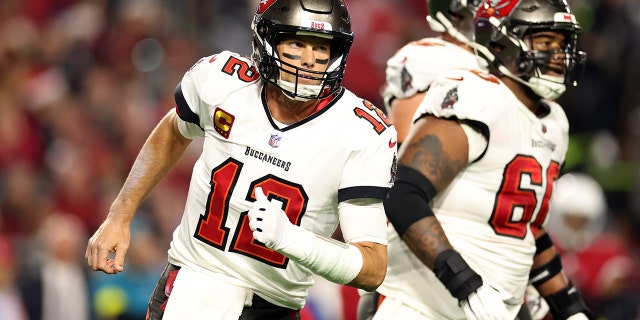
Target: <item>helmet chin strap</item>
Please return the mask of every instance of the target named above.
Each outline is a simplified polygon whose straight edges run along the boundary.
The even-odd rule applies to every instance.
[[[301,97],[298,95],[317,97],[320,93],[322,86],[320,85],[314,85],[298,84],[296,89],[295,83],[279,79],[278,78],[277,83],[283,90],[281,91],[289,98],[293,100],[300,101],[308,101],[314,99],[312,98]],[[291,93],[296,93],[296,95],[292,95]]]
[[[538,95],[544,98],[552,99],[556,99],[562,95],[565,91],[566,87],[563,82],[564,78],[560,77],[556,77],[547,75],[542,75],[538,77],[532,77],[528,82],[531,89]]]
[[[538,77],[532,77],[527,81],[514,74],[507,68],[503,64],[499,63],[496,67],[504,75],[530,88],[537,95],[543,98],[556,99],[566,91],[566,87],[563,82],[564,78],[545,75],[542,75]],[[496,57],[485,47],[476,43],[470,43],[469,45],[490,61],[496,61]]]

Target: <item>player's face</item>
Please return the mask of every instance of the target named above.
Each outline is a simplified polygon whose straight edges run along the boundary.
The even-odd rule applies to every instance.
[[[305,73],[304,70],[323,72],[327,70],[330,59],[330,41],[329,39],[312,36],[308,36],[288,35],[283,38],[277,46],[278,55],[284,63],[282,66],[283,69],[291,72],[281,72],[281,79],[290,82],[296,82],[296,70],[287,64],[305,69],[299,73],[298,84],[304,84],[315,85],[320,84],[320,80],[315,80],[312,78],[318,78],[319,74]]]
[[[550,54],[550,60],[545,68],[541,68],[543,73],[548,75],[560,77],[564,76],[565,68],[565,62],[564,64],[565,55],[564,51],[565,45],[565,36],[562,32],[549,30],[547,31],[542,31],[533,33],[528,40],[530,41],[533,50],[547,52]]]

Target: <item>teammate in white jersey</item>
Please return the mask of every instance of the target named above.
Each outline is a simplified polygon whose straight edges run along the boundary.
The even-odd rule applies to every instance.
[[[169,251],[169,263],[150,299],[147,319],[298,319],[314,273],[335,282],[371,291],[377,288],[385,276],[387,261],[386,217],[382,203],[394,181],[397,137],[394,127],[379,109],[341,86],[347,55],[353,39],[348,11],[342,0],[271,0],[259,2],[253,22],[253,55],[251,60],[227,51],[203,58],[185,74],[175,93],[177,107],[162,119],[144,145],[124,186],[112,206],[108,217],[89,242],[86,256],[92,269],[110,273],[122,272],[129,239],[130,222],[136,209],[156,184],[178,160],[193,138],[204,137],[202,156],[195,163],[182,221],[175,230]],[[329,239],[339,224],[346,243]],[[115,258],[109,259],[108,252],[115,252]]]
[[[568,141],[568,121],[562,108],[554,101],[565,89],[566,85],[574,85],[576,67],[584,62],[585,54],[576,49],[576,40],[580,27],[563,0],[502,0],[484,2],[475,15],[475,49],[488,64],[489,73],[476,70],[454,70],[441,73],[431,86],[414,117],[415,122],[400,150],[397,180],[384,204],[387,214],[397,233],[389,238],[389,265],[387,277],[377,291],[384,297],[373,319],[514,319],[521,307],[527,286],[530,282],[544,297],[555,319],[589,319],[593,317],[579,293],[565,276],[551,240],[544,230],[554,183],[564,162]]]
[[[428,13],[427,19],[430,29],[439,33],[439,37],[429,37],[407,43],[387,61],[386,72],[386,82],[382,93],[386,109],[397,130],[399,145],[403,142],[410,127],[412,118],[418,106],[437,75],[446,70],[453,69],[478,69],[478,60],[473,51],[467,44],[473,39],[473,16],[482,0],[427,0]]]
[[[426,19],[431,30],[439,33],[438,37],[429,37],[407,43],[388,59],[386,67],[386,81],[382,94],[386,109],[389,117],[393,122],[398,134],[398,146],[400,147],[409,131],[415,111],[438,74],[451,69],[478,69],[478,59],[469,44],[473,38],[473,17],[482,0],[426,0],[428,11]],[[361,290],[357,313],[358,320],[370,320],[377,307],[379,296],[374,292],[366,292]],[[388,225],[389,232],[395,234],[393,227]]]

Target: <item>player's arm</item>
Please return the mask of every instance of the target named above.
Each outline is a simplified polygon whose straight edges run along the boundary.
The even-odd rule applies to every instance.
[[[549,306],[552,315],[554,319],[569,319],[573,320],[596,319],[582,298],[581,294],[566,276],[563,270],[560,256],[556,250],[551,238],[545,230],[541,229],[536,235],[536,252],[530,274],[530,282],[545,300]]]
[[[388,257],[387,248],[387,230],[386,232],[387,220],[382,201],[377,199],[353,199],[344,201],[339,204],[340,221],[341,231],[344,239],[350,246],[354,246],[359,250],[363,260],[362,265],[357,275],[348,285],[368,291],[374,291],[383,281],[386,274]]]
[[[259,186],[255,191],[256,199],[252,208],[248,213],[249,225],[253,232],[253,237],[271,249],[279,252],[318,275],[338,284],[346,284],[369,291],[374,290],[381,284],[386,273],[387,254],[386,249],[386,236],[384,232],[386,221],[383,208],[380,200],[376,200],[377,204],[358,199],[344,201],[339,204],[340,218],[343,234],[347,243],[314,234],[310,231],[291,223],[282,209],[281,204],[277,201],[268,199]],[[361,220],[365,216],[369,220]]]
[[[402,144],[406,137],[412,124],[414,114],[418,106],[426,94],[422,92],[406,98],[396,98],[391,101],[388,117],[393,122],[397,132],[399,146]]]
[[[510,315],[505,304],[517,303],[508,295],[493,285],[484,283],[480,275],[473,270],[459,253],[453,248],[439,222],[430,207],[430,200],[448,186],[469,161],[469,142],[467,134],[474,134],[456,120],[449,120],[430,116],[426,116],[415,123],[399,153],[399,165],[395,183],[384,203],[387,216],[403,240],[420,261],[432,270],[452,295],[456,298],[468,319],[507,319]]]
[[[459,172],[466,166],[468,157],[468,143],[465,133],[458,121],[426,116],[415,123],[413,128],[399,152],[398,167],[398,172],[395,183],[391,190],[389,199],[385,200],[385,209],[389,219],[403,239],[418,258],[430,269],[434,268],[436,257],[442,252],[453,249],[440,225],[429,206],[429,201],[440,191],[446,188]]]
[[[124,266],[124,258],[130,242],[130,223],[137,209],[143,201],[157,184],[179,160],[192,140],[183,137],[178,128],[178,116],[173,108],[157,125],[145,142],[138,155],[121,190],[111,206],[108,215],[105,220],[89,241],[85,256],[90,267],[94,270],[99,270],[110,274],[122,271]],[[109,259],[109,253],[115,253],[115,259]]]

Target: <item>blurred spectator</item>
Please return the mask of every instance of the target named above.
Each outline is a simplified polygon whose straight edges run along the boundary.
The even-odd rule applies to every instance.
[[[0,235],[0,320],[24,320],[28,319],[21,295],[16,284],[16,259],[12,242],[9,238]]]
[[[34,261],[39,269],[32,279],[23,279],[23,284],[28,281],[33,282],[31,287],[22,286],[25,302],[31,319],[54,320],[85,320],[89,318],[88,292],[84,262],[80,258],[78,253],[83,251],[86,231],[80,220],[73,216],[63,213],[54,213],[44,218],[37,233],[38,241],[34,243],[29,253],[35,256]],[[41,301],[41,305],[36,304]]]
[[[97,221],[102,220],[135,155],[159,117],[174,106],[172,89],[196,58],[227,48],[249,55],[251,51],[246,24],[259,0],[126,0],[0,0],[0,189],[0,237],[14,244],[12,260],[23,278],[34,260],[33,243],[37,243],[46,217],[57,210],[80,219],[82,226],[79,237],[95,230]],[[560,101],[567,109],[572,135],[566,169],[586,171],[599,181],[607,195],[609,211],[604,216],[605,234],[616,233],[615,241],[600,246],[591,258],[596,265],[623,240],[628,251],[640,256],[640,92],[637,88],[640,76],[640,2],[636,0],[571,0],[576,16],[585,28],[580,42],[588,55],[588,63],[579,87],[568,91]],[[346,0],[352,12],[355,40],[348,62],[344,85],[381,107],[380,90],[383,83],[385,62],[402,43],[429,35],[424,18],[426,1]],[[191,168],[200,147],[194,143],[183,160],[150,196],[144,207],[144,216],[155,223],[149,232],[164,248],[179,218]],[[6,290],[12,273],[0,271],[0,319],[21,319],[19,315],[2,318],[14,308],[1,304],[14,294]],[[342,301],[346,311],[354,302],[349,291],[337,299],[336,289],[318,286],[318,301]],[[595,288],[600,280],[580,280]],[[567,257],[566,266],[582,260]],[[602,306],[602,315],[615,308]],[[78,250],[76,258],[82,258],[84,251]],[[605,244],[604,240],[597,240],[591,244]],[[602,293],[592,299],[606,299]],[[139,309],[142,302],[131,302]],[[604,265],[594,269],[610,270]],[[29,295],[31,304],[38,299]],[[636,291],[629,299],[640,296]]]
[[[611,320],[635,319],[639,315],[640,291],[637,272],[640,266],[634,257],[630,248],[609,224],[608,209],[605,194],[597,181],[588,175],[575,172],[562,175],[557,182],[557,190],[551,204],[548,230],[560,251],[565,271],[567,275],[581,291],[585,299],[595,313]]]

